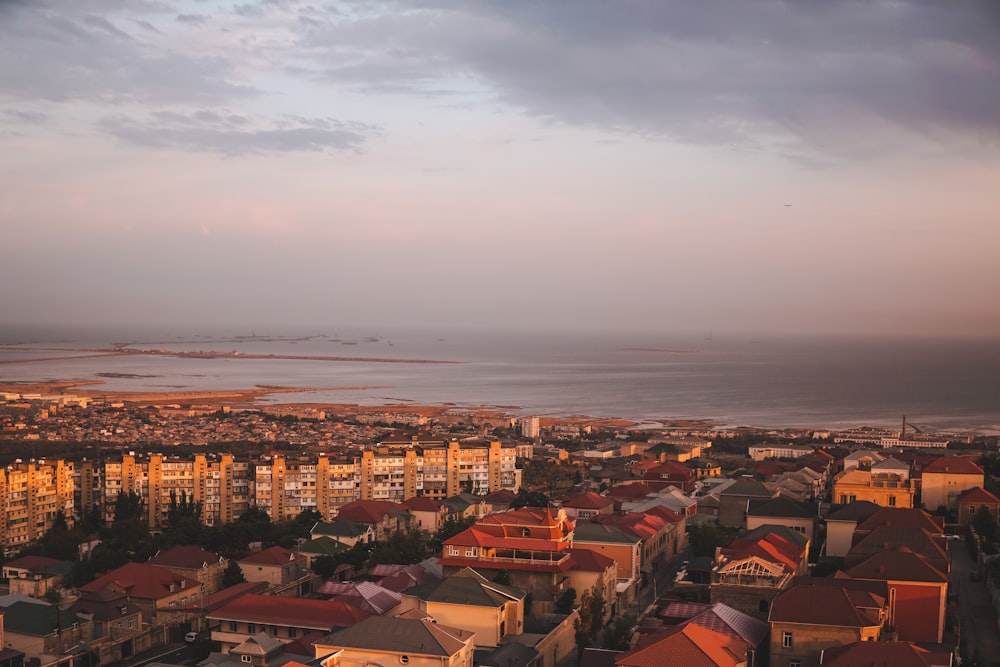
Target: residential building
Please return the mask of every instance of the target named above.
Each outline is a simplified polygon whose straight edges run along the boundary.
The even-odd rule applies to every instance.
[[[148,563],[128,563],[99,577],[79,588],[84,593],[97,593],[105,589],[127,595],[130,602],[134,603],[141,609],[143,619],[148,622],[154,622],[160,614],[170,612],[176,608],[196,607],[202,604],[204,597],[199,581],[176,574],[165,568],[155,566]]]
[[[273,587],[280,587],[297,581],[307,574],[307,558],[277,545],[252,554],[238,561],[245,579],[249,582],[265,582]]]
[[[906,508],[913,507],[914,488],[907,474],[891,470],[879,472],[874,469],[865,469],[855,468],[838,473],[833,480],[833,498],[835,502],[844,505],[860,500],[866,500],[884,507],[897,507]]]
[[[845,570],[846,574],[853,579],[885,582],[888,591],[889,605],[888,625],[895,630],[899,639],[905,641],[941,643],[943,636],[949,579],[948,572],[937,569],[927,557],[914,552],[906,546],[890,547]]]
[[[860,641],[877,642],[889,617],[886,597],[879,587],[847,580],[803,578],[774,599],[769,616],[771,626],[770,645],[770,665],[782,666],[818,667],[824,651]]]
[[[580,494],[574,494],[564,497],[561,506],[569,517],[576,519],[590,519],[599,514],[613,514],[615,509],[615,501],[609,497],[600,495],[591,491]]]
[[[826,556],[837,557],[846,556],[853,544],[854,533],[859,523],[872,515],[880,509],[878,505],[869,501],[856,501],[845,505],[836,506],[825,518],[827,532],[825,550]]]
[[[733,484],[718,492],[719,502],[718,522],[720,526],[746,528],[746,515],[752,503],[768,501],[777,495],[773,489],[752,477],[745,476],[740,478]]]
[[[256,594],[245,594],[206,614],[211,632],[211,640],[219,642],[224,650],[237,646],[259,632],[265,632],[272,638],[287,644],[309,633],[326,633],[351,626],[370,617],[370,613],[344,602],[290,597],[280,597]]]
[[[413,609],[418,609],[438,623],[448,626],[460,627],[473,633],[473,643],[477,648],[498,646],[505,636],[522,634],[524,625],[524,605],[525,593],[517,589],[492,582],[470,568],[463,568],[450,576],[412,587],[404,592],[397,614]]]
[[[440,562],[446,576],[466,567],[472,567],[492,579],[499,570],[506,570],[510,575],[513,587],[532,593],[537,607],[541,609],[545,603],[554,601],[567,586],[565,574],[574,564],[569,550],[573,545],[573,536],[576,523],[561,510],[523,508],[485,517],[466,530],[444,541]]]
[[[670,628],[651,636],[640,646],[617,656],[614,661],[615,667],[656,667],[675,664],[691,667],[748,667],[746,643],[742,639],[693,623],[688,624]]]
[[[969,524],[979,510],[984,509],[992,515],[994,522],[1000,521],[1000,500],[995,495],[980,487],[963,491],[957,498],[958,512],[958,524],[963,527]]]
[[[763,667],[767,665],[768,646],[770,627],[767,622],[750,616],[721,603],[711,604],[680,602],[674,602],[667,605],[658,615],[668,625],[674,625],[668,619],[675,619],[677,625],[684,624],[695,624],[721,633],[743,642],[746,647],[747,667]]]
[[[81,591],[79,598],[66,610],[72,613],[89,619],[91,623],[91,635],[86,639],[95,640],[107,637],[118,637],[132,633],[139,632],[142,628],[142,611],[138,604],[131,602],[125,592],[105,588],[97,591]]]
[[[874,665],[882,665],[896,667],[953,667],[955,660],[951,651],[943,650],[931,650],[909,642],[883,642],[862,641],[829,649],[824,652],[821,662],[822,667],[870,667]]]
[[[228,560],[215,553],[206,550],[200,547],[191,545],[182,545],[159,551],[148,561],[151,565],[164,568],[176,574],[198,581],[201,586],[204,595],[210,595],[222,589],[222,582],[224,573],[228,564]]]
[[[762,620],[767,619],[772,601],[791,585],[795,576],[804,574],[808,568],[809,540],[797,531],[778,525],[764,525],[754,530],[746,532],[727,546],[719,548],[715,557],[710,594],[711,603],[720,602],[746,614]]]
[[[746,526],[747,530],[753,530],[765,525],[781,525],[801,533],[811,542],[814,540],[818,512],[815,505],[798,502],[782,496],[778,497],[751,508],[746,515]]]
[[[956,510],[958,506],[958,497],[965,491],[984,486],[984,470],[969,457],[954,457],[940,457],[923,468],[921,472],[921,499],[924,507],[932,511],[942,507],[948,510]]]
[[[75,513],[74,484],[73,480],[74,464],[60,459],[50,461],[42,460],[25,463],[19,459],[14,463],[0,469],[0,544],[7,555],[15,553],[23,547],[41,538],[54,524],[57,514],[61,514],[71,524]]]
[[[42,598],[49,590],[58,589],[72,573],[73,563],[43,556],[30,555],[17,558],[4,564],[2,570],[4,578],[8,580],[10,593]]]
[[[373,616],[351,626],[328,635],[314,644],[317,658],[321,667],[343,667],[368,664],[392,665],[401,664],[411,667],[472,667],[474,653],[473,632],[437,623],[428,618],[417,619],[386,616]]]

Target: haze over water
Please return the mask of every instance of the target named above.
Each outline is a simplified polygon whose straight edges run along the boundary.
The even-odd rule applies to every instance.
[[[0,331],[0,342],[21,344],[0,348],[0,360],[57,356],[71,353],[28,348],[107,348],[117,341],[135,347],[283,355],[415,359],[463,362],[451,364],[416,364],[278,359],[186,358],[135,355],[0,364],[0,381],[75,379],[101,380],[107,390],[231,389],[270,385],[324,388],[313,392],[271,395],[272,401],[383,404],[403,403],[502,406],[517,414],[619,417],[637,420],[708,419],[722,426],[842,428],[859,425],[898,427],[904,414],[910,423],[940,430],[1000,432],[1000,341],[990,339],[792,338],[742,336],[725,332],[656,335],[455,330],[326,330],[299,331],[155,332],[81,332]]]

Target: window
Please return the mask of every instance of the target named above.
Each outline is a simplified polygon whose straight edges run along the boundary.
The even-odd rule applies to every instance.
[[[891,508],[892,507],[896,506],[896,498],[894,495],[890,495],[889,497],[888,495],[888,504]]]
[[[241,655],[241,661],[245,663],[251,663],[253,658],[249,655]]]
[[[846,494],[841,494],[840,499],[840,504],[847,504],[847,498]]]
[[[793,636],[791,632],[783,632],[782,637],[782,647],[787,648],[791,648],[793,645]]]
[[[856,495],[850,495],[849,498],[849,502],[852,503],[856,502]]]
[[[295,638],[297,634],[297,628],[291,627],[289,628],[288,629],[288,637],[291,638]]]
[[[789,667],[801,667],[801,660],[797,659],[793,659],[789,661]]]
[[[522,537],[530,537],[531,533],[529,528],[523,528],[522,531]]]
[[[232,632],[236,632],[238,628],[238,624],[234,621],[230,621],[229,624],[229,631]]]
[[[247,632],[250,634],[255,634],[257,630],[256,628],[256,624],[254,623],[248,623],[247,626]]]

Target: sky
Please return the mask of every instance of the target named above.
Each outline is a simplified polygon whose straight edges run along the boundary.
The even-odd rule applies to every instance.
[[[336,1],[0,0],[0,321],[10,325],[159,324],[179,326],[439,326],[1000,336],[1000,4],[992,0],[808,1],[804,0]]]

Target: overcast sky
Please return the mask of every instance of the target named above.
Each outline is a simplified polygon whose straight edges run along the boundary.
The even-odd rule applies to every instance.
[[[450,325],[544,327],[999,335],[1000,331],[1000,2],[920,0],[815,2],[811,0],[337,1],[0,0],[0,323],[155,323],[248,326]]]

